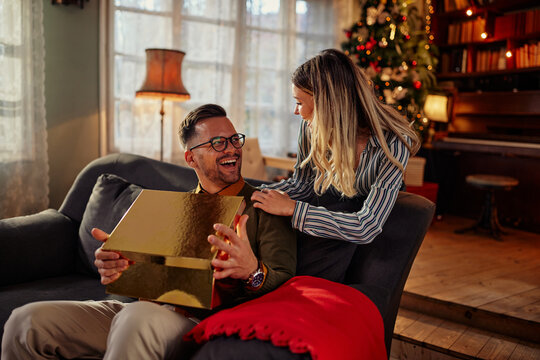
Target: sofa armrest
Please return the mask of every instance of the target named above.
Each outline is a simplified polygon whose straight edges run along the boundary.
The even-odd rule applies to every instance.
[[[0,286],[25,282],[50,277],[62,275],[74,272],[77,255],[77,232],[78,226],[69,218],[56,210],[49,209],[36,214],[4,219],[0,220],[0,279]]]

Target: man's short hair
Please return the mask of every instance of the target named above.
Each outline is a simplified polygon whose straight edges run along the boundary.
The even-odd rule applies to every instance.
[[[181,124],[179,130],[179,137],[182,145],[186,150],[186,145],[189,140],[194,136],[195,132],[195,127],[197,123],[205,119],[216,117],[225,117],[227,116],[226,112],[223,107],[215,104],[205,104],[189,112]]]

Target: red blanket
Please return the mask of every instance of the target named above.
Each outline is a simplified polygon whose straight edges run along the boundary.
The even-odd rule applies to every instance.
[[[220,312],[205,319],[186,335],[185,340],[194,340],[200,343],[208,341],[214,337],[223,335],[230,336],[235,334],[244,340],[256,338],[261,340],[270,341],[277,346],[288,346],[293,353],[309,352],[314,360],[337,359],[368,359],[372,360],[387,359],[384,341],[384,327],[381,315],[375,305],[361,292],[351,287],[322,279],[308,276],[299,276],[291,279],[276,290],[261,297]]]

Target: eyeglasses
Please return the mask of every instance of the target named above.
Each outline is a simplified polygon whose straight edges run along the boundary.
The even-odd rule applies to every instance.
[[[245,142],[245,134],[238,133],[228,137],[219,136],[211,138],[209,141],[200,144],[190,148],[190,151],[194,149],[202,146],[208,144],[210,144],[213,149],[217,152],[223,152],[227,147],[229,141],[234,148],[238,149],[242,148]]]

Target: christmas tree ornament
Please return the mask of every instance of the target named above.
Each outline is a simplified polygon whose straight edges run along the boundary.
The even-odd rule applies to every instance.
[[[382,91],[385,99],[385,102],[388,104],[394,104],[396,103],[395,98],[394,98],[391,90],[390,89],[386,89]]]
[[[386,68],[383,68],[381,74],[380,79],[385,82],[391,80],[391,76],[393,72],[393,69],[388,67],[384,67]]]
[[[371,7],[366,10],[367,11],[366,22],[367,25],[370,26],[374,25],[377,17],[377,10],[375,7]]]

